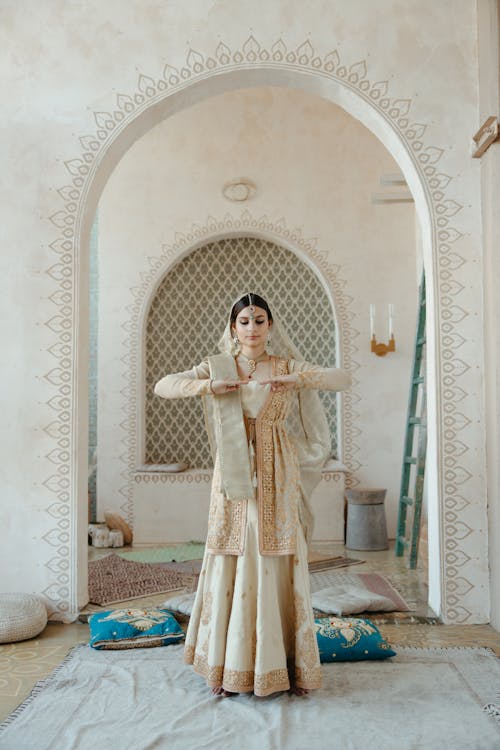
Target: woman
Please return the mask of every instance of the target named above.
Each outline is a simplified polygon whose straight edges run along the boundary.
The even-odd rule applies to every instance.
[[[168,375],[157,383],[154,393],[165,398],[203,395],[214,460],[207,543],[200,579],[186,637],[185,659],[205,679],[215,695],[225,696],[252,691],[259,696],[290,689],[299,696],[321,686],[321,674],[310,599],[307,546],[313,529],[309,498],[331,449],[328,426],[316,389],[342,390],[350,386],[350,378],[342,370],[323,368],[304,362],[263,298],[254,293],[241,296],[232,308],[223,337],[219,343],[220,354],[209,357],[190,371]]]

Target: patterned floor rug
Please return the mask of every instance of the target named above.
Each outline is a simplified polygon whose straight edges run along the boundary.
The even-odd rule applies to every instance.
[[[181,544],[129,550],[121,550],[117,553],[125,559],[140,562],[158,563],[163,562],[178,561],[186,561],[197,558],[201,559],[204,553],[205,545],[203,542],[189,542]]]
[[[357,559],[340,556],[337,557],[313,560],[308,563],[309,572],[317,572],[355,565],[361,564],[365,561]]]
[[[104,605],[128,600],[153,594],[164,593],[184,588],[193,589],[193,573],[189,571],[170,569],[158,564],[143,563],[123,559],[120,555],[111,554],[96,560],[89,562],[89,603]]]
[[[243,750],[274,748],[321,750],[332,747],[356,750],[370,746],[387,750],[497,750],[500,746],[500,710],[497,703],[500,680],[500,661],[489,649],[425,649],[394,646],[398,656],[382,661],[346,662],[322,665],[323,688],[301,699],[283,692],[264,699],[245,694],[223,699],[213,697],[202,679],[182,663],[182,643],[166,647],[98,652],[86,646],[77,647],[50,677],[36,686],[32,694],[0,727],[1,750],[36,750],[109,748],[118,746],[123,750],[225,748]]]

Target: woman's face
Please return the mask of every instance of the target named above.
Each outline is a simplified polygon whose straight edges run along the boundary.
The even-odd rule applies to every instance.
[[[233,327],[233,335],[236,334],[241,344],[245,344],[252,347],[263,344],[265,345],[268,333],[272,325],[268,319],[267,312],[263,309],[258,307],[254,307],[252,312],[249,306],[240,311]]]

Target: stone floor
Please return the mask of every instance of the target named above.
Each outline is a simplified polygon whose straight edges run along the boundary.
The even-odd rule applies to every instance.
[[[489,647],[500,656],[500,633],[488,625],[473,625],[451,626],[440,624],[427,605],[427,592],[424,572],[421,567],[415,571],[407,571],[404,559],[395,557],[393,549],[380,552],[357,552],[329,543],[314,543],[312,559],[322,555],[344,555],[363,560],[363,564],[355,566],[352,570],[377,572],[386,575],[406,600],[413,611],[407,616],[390,622],[390,618],[378,619],[372,616],[386,639],[393,645],[411,645],[419,647],[478,646]],[[69,625],[50,623],[36,639],[0,646],[0,720],[6,717],[29,693],[36,682],[49,674],[65,657],[73,645],[88,641],[88,626],[80,621]],[[134,600],[134,606],[146,607],[158,604],[165,600],[166,594]],[[91,550],[91,556],[95,556],[97,550]]]

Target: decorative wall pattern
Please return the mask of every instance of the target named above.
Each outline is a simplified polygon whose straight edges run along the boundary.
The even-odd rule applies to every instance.
[[[45,323],[55,336],[50,350],[55,366],[44,376],[55,392],[48,403],[55,416],[45,430],[55,443],[49,457],[54,469],[44,484],[55,496],[47,511],[54,520],[54,527],[45,537],[54,554],[45,564],[53,580],[44,592],[57,612],[75,609],[74,576],[76,553],[68,544],[68,522],[75,524],[77,492],[68,464],[74,451],[76,413],[70,384],[74,381],[75,355],[78,345],[75,286],[78,281],[78,253],[86,251],[80,247],[80,229],[88,194],[102,159],[116,137],[153,104],[215,74],[260,69],[269,71],[282,70],[291,78],[297,72],[304,86],[314,78],[333,81],[335,85],[350,91],[381,118],[403,146],[418,175],[430,211],[433,228],[432,282],[436,305],[437,402],[440,409],[438,434],[440,521],[443,555],[443,585],[442,612],[446,622],[468,622],[478,613],[478,586],[484,592],[487,582],[487,564],[483,529],[478,525],[474,502],[483,489],[482,468],[471,446],[467,428],[477,416],[476,399],[468,400],[469,388],[468,379],[475,366],[474,349],[467,349],[460,325],[469,314],[464,291],[470,283],[470,265],[459,250],[462,233],[454,224],[462,206],[447,193],[452,177],[443,170],[445,149],[425,141],[428,125],[413,120],[410,99],[391,94],[389,80],[371,80],[366,59],[347,64],[335,48],[319,51],[308,38],[298,46],[288,46],[282,38],[265,47],[251,34],[239,47],[220,41],[212,52],[189,49],[185,60],[164,66],[160,76],[139,74],[136,91],[117,94],[107,111],[94,112],[96,130],[80,137],[80,153],[65,162],[69,180],[58,191],[63,204],[50,218],[58,233],[51,245],[55,260],[47,272],[54,282],[54,315]]]
[[[326,366],[336,366],[335,319],[329,300],[316,275],[291,251],[257,237],[241,236],[222,239],[196,249],[176,265],[166,276],[158,288],[151,305],[146,329],[145,462],[155,464],[162,463],[185,462],[191,467],[210,468],[212,461],[205,433],[202,405],[200,399],[167,400],[156,397],[153,392],[155,383],[166,373],[187,370],[206,355],[218,352],[217,344],[226,323],[228,311],[235,298],[246,289],[261,294],[284,323],[292,339],[307,360]],[[322,398],[330,427],[333,454],[337,456],[336,394],[323,393]]]

